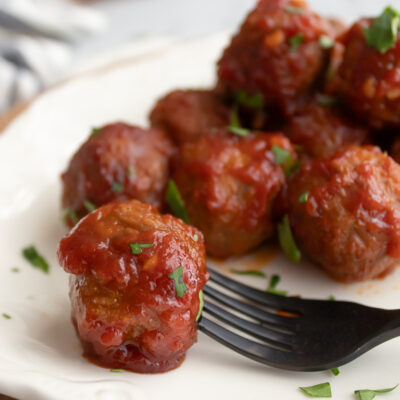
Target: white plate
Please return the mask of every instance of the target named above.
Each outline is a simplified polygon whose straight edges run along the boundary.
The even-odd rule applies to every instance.
[[[66,231],[60,220],[60,174],[74,150],[85,140],[91,127],[116,120],[146,125],[146,116],[156,98],[174,87],[204,86],[213,83],[214,63],[227,40],[226,35],[209,38],[158,50],[137,60],[73,80],[44,94],[0,136],[0,251],[2,262],[0,273],[0,313],[8,313],[12,319],[0,318],[0,392],[25,400],[88,400],[201,399],[302,399],[298,387],[331,381],[335,399],[352,399],[354,389],[390,387],[400,382],[400,339],[388,342],[341,369],[341,374],[334,378],[329,372],[313,373],[295,373],[276,370],[259,365],[227,350],[200,333],[198,343],[188,352],[186,361],[175,371],[157,375],[142,375],[130,373],[114,373],[91,364],[81,357],[81,349],[71,324],[66,275],[58,266],[55,251],[59,239]],[[306,264],[292,265],[278,255],[263,268],[267,274],[278,273],[282,276],[280,287],[294,294],[318,298],[335,297],[387,308],[400,308],[400,269],[384,280],[352,285],[337,284],[316,268]],[[330,5],[332,14],[355,15],[356,4],[366,12],[380,10],[381,2],[352,1],[351,6],[347,0],[331,2],[318,0],[317,6]],[[21,249],[33,243],[52,265],[48,276],[29,265],[21,256]],[[263,288],[267,285],[266,280],[248,277],[245,281]],[[235,262],[263,262],[265,255],[262,250],[251,259]],[[386,395],[387,399],[399,398],[399,392]],[[21,269],[19,273],[12,273],[13,266]]]

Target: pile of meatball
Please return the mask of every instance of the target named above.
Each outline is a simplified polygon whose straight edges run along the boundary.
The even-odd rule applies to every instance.
[[[312,11],[303,0],[259,0],[218,61],[216,87],[209,89],[175,90],[159,100],[149,115],[150,129],[117,122],[94,130],[75,154],[62,177],[63,189],[62,203],[66,222],[72,229],[60,242],[58,253],[61,266],[69,273],[73,321],[87,356],[106,366],[141,372],[161,372],[177,367],[182,361],[188,348],[196,341],[196,329],[202,306],[202,289],[207,280],[206,254],[221,258],[242,255],[277,237],[288,257],[295,262],[305,257],[340,282],[354,282],[385,276],[400,262],[400,164],[400,141],[396,140],[396,130],[400,128],[400,38],[396,30],[391,42],[379,45],[376,32],[395,10],[387,9],[377,18],[363,18],[350,27],[335,19],[326,19]]]

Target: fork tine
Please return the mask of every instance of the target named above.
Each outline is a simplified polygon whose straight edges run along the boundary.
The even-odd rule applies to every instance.
[[[235,328],[239,329],[244,332],[249,334],[254,337],[260,339],[273,346],[279,347],[283,350],[288,351],[292,350],[292,343],[293,335],[289,335],[269,329],[265,327],[240,318],[226,311],[214,304],[206,301],[204,305],[204,310],[213,316]]]
[[[297,322],[298,318],[293,318],[283,317],[277,314],[272,313],[254,306],[233,298],[218,291],[210,286],[206,285],[203,289],[204,293],[214,299],[229,307],[241,312],[245,315],[249,316],[261,322],[269,324],[272,327],[276,327],[282,329],[284,328],[292,332],[296,331]]]
[[[252,288],[237,281],[231,279],[221,274],[210,268],[208,268],[208,273],[209,271],[211,281],[212,281],[244,297],[248,299],[268,307],[297,313],[301,312],[299,299],[275,295],[267,292]]]
[[[220,343],[246,357],[267,365],[277,368],[291,370],[305,370],[296,353],[280,350],[251,341],[232,332],[204,317],[199,320],[198,326],[201,331]]]

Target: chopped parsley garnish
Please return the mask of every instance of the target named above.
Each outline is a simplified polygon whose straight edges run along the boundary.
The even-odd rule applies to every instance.
[[[11,272],[15,273],[19,273],[20,271],[20,269],[16,267],[12,267],[14,268],[11,268]]]
[[[133,165],[129,165],[127,169],[127,172],[130,179],[133,180],[136,178],[136,170],[134,166]]]
[[[184,281],[183,270],[183,266],[179,266],[175,271],[168,275],[168,277],[174,280],[176,293],[178,297],[183,297],[187,290],[188,289]]]
[[[169,206],[173,212],[175,216],[181,219],[186,223],[190,223],[185,205],[178,188],[173,180],[170,180],[169,183],[167,192],[166,197],[166,201]]]
[[[95,136],[99,134],[101,132],[102,128],[98,128],[94,127],[95,128],[92,128],[90,136]]]
[[[291,46],[290,48],[290,52],[296,52],[304,40],[304,34],[300,33],[298,33],[290,38],[289,41]]]
[[[124,185],[122,183],[118,182],[113,182],[112,186],[111,188],[112,192],[117,193],[122,193],[124,190]]]
[[[317,398],[331,398],[332,396],[331,387],[329,382],[324,383],[313,386],[307,387],[300,387],[301,390],[310,397]]]
[[[278,275],[273,275],[270,280],[267,290],[268,293],[274,294],[282,296],[286,296],[287,295],[287,291],[281,291],[276,289],[277,286],[280,281],[280,276]]]
[[[324,35],[323,34],[320,38],[320,46],[324,49],[329,49],[333,47],[334,45],[334,41],[331,37]]]
[[[133,254],[137,255],[142,253],[142,249],[144,249],[152,247],[155,244],[153,243],[143,243],[133,242],[135,243],[130,243],[130,247],[132,254]]]
[[[199,293],[199,299],[200,303],[199,304],[199,308],[198,313],[196,317],[196,322],[200,319],[204,306],[204,295],[202,290],[200,290]]]
[[[49,273],[49,266],[45,259],[38,253],[34,246],[30,246],[24,249],[23,249],[22,253],[26,260],[30,262],[33,266],[38,268],[44,272],[45,273]]]
[[[84,200],[84,205],[88,212],[92,212],[92,211],[96,210],[97,207],[91,202],[88,200]]]
[[[63,210],[62,215],[62,219],[65,221],[69,220],[68,219],[75,225],[78,223],[79,219],[76,213],[76,211],[70,208],[67,208]]]
[[[263,94],[258,93],[253,95],[249,95],[245,92],[244,91],[240,91],[235,95],[236,103],[240,106],[242,106],[250,108],[263,108],[264,106],[264,99],[262,95]]]
[[[394,47],[397,41],[397,37],[398,31],[400,27],[400,15],[398,11],[391,7],[387,7],[379,17],[374,20],[370,28],[365,29],[364,31],[367,42],[369,46],[373,47],[382,53],[384,53],[388,50]]]
[[[261,277],[265,278],[265,273],[261,271],[255,270],[241,270],[231,269],[230,272],[234,274],[241,275],[245,275]]]
[[[331,295],[329,298],[329,301],[336,301],[336,298],[335,297]]]
[[[296,244],[292,233],[289,218],[287,214],[286,214],[283,219],[278,225],[278,236],[281,247],[286,255],[288,259],[297,264],[301,259],[301,253]]]
[[[338,104],[338,98],[335,96],[328,95],[324,94],[318,94],[316,98],[317,102],[319,105],[329,107],[334,106]]]
[[[116,373],[125,372],[125,370],[123,369],[111,369],[110,372]]]
[[[198,234],[194,234],[193,239],[196,243],[199,239],[199,235]]]
[[[11,319],[11,316],[9,314],[3,313],[2,314],[3,318],[7,319]]]
[[[228,129],[230,132],[239,136],[244,137],[248,136],[251,132],[251,131],[247,129],[242,127],[239,118],[238,112],[238,108],[239,107],[235,106],[232,111],[231,115],[231,119],[230,126],[229,125]]]
[[[367,390],[357,390],[356,389],[355,394],[358,395],[359,400],[371,400],[375,398],[378,395],[391,392],[396,389],[398,385],[395,386],[395,387],[387,389],[373,390],[365,389]]]
[[[287,150],[279,146],[275,145],[273,146],[272,146],[271,150],[274,155],[276,163],[284,167],[286,176],[289,176],[292,172],[293,163],[292,154]]]
[[[334,368],[330,370],[331,372],[334,376],[338,376],[340,374],[340,370],[338,368]]]
[[[300,7],[290,6],[286,6],[285,9],[285,11],[290,12],[288,13],[303,14],[305,10],[305,9]]]
[[[302,194],[299,197],[299,202],[302,203],[306,203],[308,201],[309,193],[307,192]]]

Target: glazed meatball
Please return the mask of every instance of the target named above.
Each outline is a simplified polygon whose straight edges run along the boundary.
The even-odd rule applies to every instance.
[[[313,160],[305,163],[288,185],[289,201],[289,218],[297,243],[302,251],[313,261],[324,268],[334,279],[345,282],[361,281],[382,276],[387,273],[399,262],[400,254],[400,166],[376,147],[366,146],[351,146],[341,150],[330,158]]]
[[[210,133],[213,128],[222,128],[228,126],[230,121],[231,110],[223,104],[220,98],[215,92],[208,90],[178,90],[170,93],[158,101],[151,113],[149,118],[153,127],[161,129],[166,132],[173,141],[178,145],[196,140],[206,132]]]
[[[218,64],[219,90],[233,93],[244,90],[248,95],[260,93],[263,97],[266,103],[270,105],[277,103],[285,114],[290,114],[295,106],[295,99],[308,92],[315,82],[324,68],[326,52],[320,44],[321,36],[334,36],[332,27],[328,22],[311,11],[303,0],[260,0],[253,11],[249,14],[237,35],[232,40]]]
[[[342,114],[338,108],[333,106],[314,103],[307,106],[304,110],[293,117],[288,124],[285,131],[291,142],[301,146],[305,153],[311,157],[327,157],[332,155],[343,146],[351,144],[364,144],[369,142],[369,135],[368,130],[355,121],[351,120]],[[321,97],[321,99],[331,99],[327,97]]]
[[[204,233],[208,253],[218,257],[225,257],[242,254],[254,248],[274,234],[275,223],[271,210],[275,199],[285,183],[285,173],[275,159],[274,150],[288,156],[285,168],[292,165],[295,155],[290,142],[280,134],[265,134],[261,133],[244,138],[220,136],[205,136],[195,143],[187,143],[181,147],[178,161],[174,169],[173,177],[185,203],[190,223],[197,227]]]
[[[342,39],[345,49],[343,60],[330,90],[339,94],[353,112],[368,123],[372,128],[381,128],[393,126],[400,126],[400,40],[391,48],[383,52],[368,44],[366,30],[372,27],[374,19],[362,19],[354,24]]]
[[[161,206],[169,174],[169,161],[174,149],[163,132],[153,129],[147,130],[121,123],[116,123],[95,130],[73,157],[66,171],[62,176],[63,188],[62,205],[66,212],[66,222],[71,226],[93,209],[112,201],[135,199],[151,204],[157,208]]]
[[[206,267],[204,242],[201,232],[170,215],[162,215],[150,205],[133,200],[127,202],[111,203],[100,208],[83,219],[59,244],[58,255],[61,266],[70,274],[70,296],[72,307],[72,318],[87,357],[109,368],[121,368],[139,372],[161,372],[175,368],[183,361],[185,353],[196,340],[197,318],[200,305],[200,292],[208,278]]]

